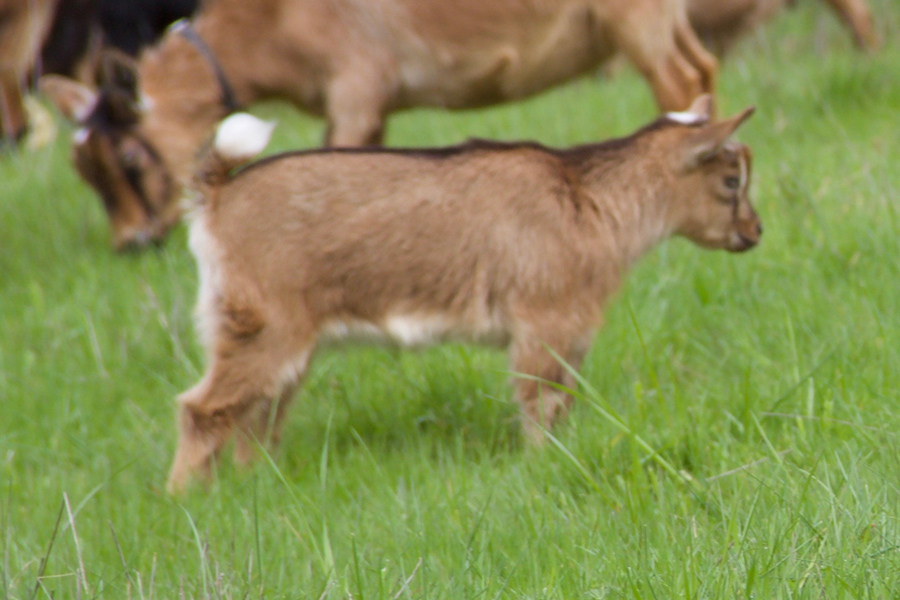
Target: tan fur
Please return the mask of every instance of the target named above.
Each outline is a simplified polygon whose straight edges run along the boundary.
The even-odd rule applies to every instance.
[[[26,85],[26,78],[30,75],[41,44],[49,29],[58,0],[0,0],[0,141],[14,141],[24,134],[28,126],[26,113],[23,101],[23,91]]]
[[[195,29],[222,67],[240,102],[247,105],[265,98],[279,97],[328,120],[328,145],[353,146],[380,143],[386,114],[396,110],[423,105],[461,109],[519,99],[589,72],[620,51],[646,76],[662,110],[682,110],[700,93],[713,91],[718,63],[702,47],[689,25],[682,0],[257,0],[213,0],[195,18]],[[139,134],[164,158],[164,166],[176,184],[167,197],[154,199],[150,204],[167,207],[175,205],[197,149],[211,127],[225,115],[220,86],[207,59],[182,36],[170,32],[155,49],[144,53],[137,68],[141,96],[135,100],[148,106],[137,122],[123,125],[117,135]],[[94,148],[75,149],[102,170],[119,169]],[[123,186],[98,191],[114,202],[133,202],[133,195]],[[156,229],[136,222],[121,227],[143,232],[148,240],[162,237]],[[128,245],[134,238],[115,232],[118,245]]]
[[[764,23],[795,0],[687,0],[688,11],[691,24],[707,47],[720,55],[725,53],[738,39]],[[871,51],[879,46],[880,41],[874,26],[870,10],[865,0],[826,0],[842,21],[850,30],[858,48]]]
[[[200,383],[180,397],[180,441],[169,482],[170,491],[181,490],[191,474],[208,474],[210,462],[237,428],[237,459],[244,463],[252,454],[248,439],[265,439],[270,421],[276,440],[285,408],[320,342],[379,336],[405,346],[464,340],[509,348],[511,371],[571,387],[576,382],[551,355],[552,350],[577,369],[601,323],[604,302],[615,292],[629,267],[650,248],[671,235],[682,235],[706,247],[743,251],[757,244],[762,230],[749,200],[749,149],[726,139],[751,111],[723,122],[685,125],[664,118],[626,139],[555,151],[539,145],[480,142],[439,150],[337,150],[287,154],[256,163],[229,177],[209,177],[234,165],[213,151],[200,167],[199,196],[190,215],[191,243],[200,271],[198,322],[208,354],[208,370]],[[543,430],[568,411],[572,398],[534,379],[515,378],[514,387],[528,437],[539,442]],[[702,98],[692,111],[708,110],[709,98]]]

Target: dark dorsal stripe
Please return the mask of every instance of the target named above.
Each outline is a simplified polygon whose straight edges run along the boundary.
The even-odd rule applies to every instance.
[[[220,86],[222,98],[222,102],[229,114],[237,111],[240,107],[233,89],[219,62],[209,47],[203,40],[191,25],[188,20],[182,19],[172,25],[172,30],[181,35],[199,51],[209,64]]]

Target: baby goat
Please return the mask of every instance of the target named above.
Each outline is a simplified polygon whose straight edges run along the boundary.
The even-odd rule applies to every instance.
[[[190,244],[199,264],[198,326],[208,353],[209,368],[200,382],[180,397],[180,441],[169,479],[169,491],[179,492],[194,473],[208,476],[212,460],[237,428],[236,461],[252,459],[254,438],[277,440],[284,411],[320,341],[377,336],[407,346],[459,339],[509,347],[511,371],[535,377],[514,380],[526,435],[534,440],[571,406],[572,398],[541,381],[572,387],[575,383],[553,353],[578,368],[601,322],[603,302],[617,289],[629,266],[667,236],[682,235],[702,246],[740,252],[755,247],[761,236],[761,224],[748,198],[751,152],[728,138],[753,111],[751,107],[731,119],[713,122],[711,97],[701,95],[686,112],[668,114],[626,138],[558,150],[531,143],[472,142],[444,149],[334,149],[281,154],[229,173],[264,148],[272,127],[244,113],[232,116],[221,124],[212,148],[203,156],[195,178],[196,198],[190,212]]]

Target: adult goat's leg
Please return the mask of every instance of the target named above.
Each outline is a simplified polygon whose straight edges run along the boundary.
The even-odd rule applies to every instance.
[[[663,111],[678,111],[686,109],[701,94],[714,92],[717,67],[717,60],[705,50],[688,23],[683,7],[677,3],[668,11],[664,10],[657,13],[638,12],[628,15],[617,24],[616,37],[618,45],[650,83],[659,107]]]
[[[844,24],[852,31],[855,43],[858,48],[866,50],[875,50],[880,44],[880,40],[874,25],[870,10],[865,0],[827,0]]]
[[[379,70],[368,65],[363,65],[338,77],[328,86],[326,111],[328,120],[328,129],[326,135],[326,144],[335,147],[378,145],[382,144],[387,98],[384,81],[379,75]]]

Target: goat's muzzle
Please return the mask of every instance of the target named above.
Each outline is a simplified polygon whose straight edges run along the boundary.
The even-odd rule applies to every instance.
[[[751,249],[759,244],[762,233],[762,226],[759,220],[757,219],[747,223],[739,223],[732,237],[728,250],[735,253],[744,252]]]

